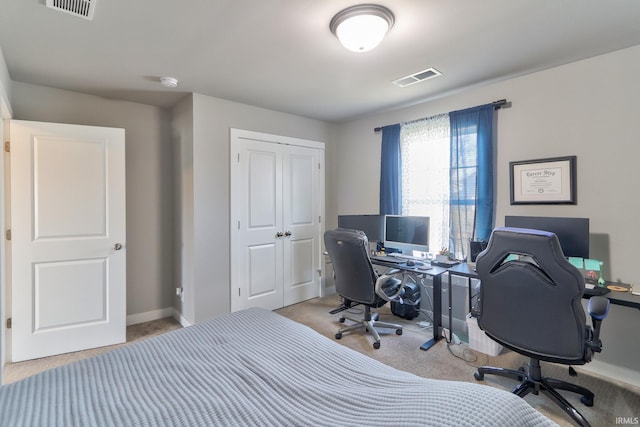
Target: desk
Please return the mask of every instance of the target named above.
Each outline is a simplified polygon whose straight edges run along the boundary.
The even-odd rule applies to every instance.
[[[602,296],[609,299],[612,304],[625,306],[640,309],[640,296],[631,294],[630,292],[622,292],[612,291]],[[449,279],[449,286],[451,286],[451,276],[455,275],[469,278],[468,279],[469,298],[470,308],[472,300],[470,279],[474,278],[479,279],[477,272],[465,263],[462,263],[448,269]],[[449,321],[451,325],[451,293],[449,299]],[[583,298],[589,299],[591,297],[587,295],[583,295]],[[613,282],[607,282],[607,284],[616,284]]]
[[[442,304],[441,300],[442,286],[441,275],[448,271],[445,268],[433,266],[427,270],[422,270],[415,266],[407,266],[406,263],[396,263],[383,261],[372,258],[371,260],[372,264],[389,268],[401,270],[405,274],[409,274],[419,280],[427,276],[432,277],[433,283],[433,338],[421,345],[420,349],[427,350],[433,346],[442,337],[441,330],[442,322],[441,318],[442,314]]]

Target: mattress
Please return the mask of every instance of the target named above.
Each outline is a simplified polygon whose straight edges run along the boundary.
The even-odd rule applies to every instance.
[[[426,379],[390,367],[332,341],[309,328],[268,310],[248,309],[204,322],[41,373],[15,383],[0,386],[0,426],[82,426],[357,426],[440,426],[487,425],[550,426],[555,424],[534,409],[522,399],[508,392],[479,384]]]

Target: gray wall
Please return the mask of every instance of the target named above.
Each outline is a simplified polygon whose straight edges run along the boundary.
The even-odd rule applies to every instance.
[[[320,121],[228,101],[199,94],[193,94],[192,98],[182,102],[173,110],[174,142],[180,146],[173,149],[183,157],[175,162],[179,164],[176,173],[176,188],[180,190],[178,202],[181,219],[177,239],[181,247],[179,266],[181,284],[185,291],[182,316],[191,323],[218,316],[230,312],[230,294],[229,219],[230,202],[229,185],[229,146],[230,129],[235,128],[325,142],[327,152],[332,153],[334,149],[334,125]]]
[[[173,306],[173,237],[172,233],[173,209],[173,171],[171,155],[169,112],[156,107],[128,102],[105,99],[99,97],[18,82],[13,82],[12,105],[15,119],[124,128],[126,141],[126,195],[127,213],[126,217],[127,233],[127,315],[138,315]]]
[[[638,95],[640,91],[640,45],[587,60],[489,85],[467,89],[443,98],[389,112],[369,116],[340,125],[338,131],[338,154],[331,173],[337,177],[338,186],[327,193],[336,199],[336,210],[328,215],[378,212],[380,135],[373,132],[374,127],[406,121],[481,104],[505,98],[512,102],[513,108],[499,110],[497,114],[497,194],[496,225],[503,225],[504,215],[529,215],[589,217],[591,229],[591,256],[605,261],[605,278],[630,283],[640,283],[640,270],[637,265],[640,201],[634,194],[640,182],[640,170],[637,166],[640,150],[637,143],[640,130]],[[537,206],[511,206],[509,194],[509,161],[515,161],[577,154],[578,184],[577,205]],[[616,305],[603,326],[604,351],[587,368],[631,382],[640,383],[640,311]]]

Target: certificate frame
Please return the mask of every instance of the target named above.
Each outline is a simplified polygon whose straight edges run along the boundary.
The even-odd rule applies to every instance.
[[[576,180],[577,156],[572,156],[559,157],[510,162],[510,197],[511,205],[524,204],[577,204],[577,185]]]

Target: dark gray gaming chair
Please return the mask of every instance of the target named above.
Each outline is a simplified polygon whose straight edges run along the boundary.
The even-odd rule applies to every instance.
[[[555,389],[565,390],[582,395],[581,400],[586,406],[593,406],[594,394],[586,388],[570,383],[542,376],[540,360],[569,365],[581,365],[590,361],[594,352],[600,352],[602,346],[599,336],[601,322],[608,314],[609,300],[600,296],[592,297],[587,307],[592,319],[593,327],[587,325],[581,300],[584,290],[584,277],[564,256],[556,235],[545,231],[511,228],[496,228],[492,234],[487,248],[477,256],[476,268],[481,282],[479,325],[488,336],[505,347],[530,358],[527,368],[513,370],[491,367],[480,367],[474,377],[481,381],[485,374],[494,374],[516,379],[521,382],[512,392],[522,397],[533,391],[535,395],[541,390],[579,424],[585,426],[589,425],[585,418],[563,397]]]
[[[336,333],[335,338],[340,340],[345,332],[363,329],[374,337],[373,347],[377,350],[380,346],[380,337],[376,327],[394,329],[397,335],[402,335],[402,329],[401,325],[378,321],[378,313],[371,313],[371,308],[377,308],[382,306],[388,301],[399,300],[403,290],[403,282],[389,275],[378,276],[369,257],[369,247],[367,238],[363,231],[347,229],[337,229],[324,232],[325,247],[333,265],[336,292],[346,300],[364,305],[364,318],[356,319],[346,316],[340,318],[341,324],[347,319],[357,323],[341,329]]]

